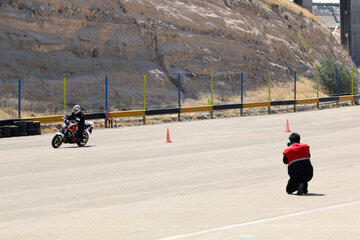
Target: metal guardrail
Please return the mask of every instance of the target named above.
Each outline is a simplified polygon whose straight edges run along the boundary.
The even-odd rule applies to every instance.
[[[296,100],[296,104],[300,105],[301,104],[308,104],[315,103],[319,103],[319,98],[316,98],[312,99],[306,99]]]
[[[180,109],[181,113],[187,113],[196,112],[213,111],[213,106],[211,105],[205,105],[207,106],[191,107],[185,107]]]
[[[286,100],[282,101],[274,101],[270,102],[270,105],[273,106],[277,106],[288,105],[292,105],[296,104],[296,100]]]
[[[243,104],[225,104],[223,105],[215,105],[213,106],[213,110],[222,110],[235,109],[239,109],[243,108]]]
[[[175,114],[180,113],[181,108],[170,108],[166,109],[162,109],[146,110],[145,112],[145,116],[155,115],[168,114]]]
[[[145,116],[145,110],[135,110],[133,111],[124,111],[110,112],[110,113],[113,118],[130,117],[141,117]],[[92,114],[88,114],[90,118],[90,116]],[[104,116],[103,118],[105,118],[105,113]]]
[[[115,111],[110,113],[113,118],[138,117],[143,117],[156,115],[171,114],[176,114],[198,112],[212,112],[215,110],[227,110],[234,109],[255,108],[277,106],[293,105],[310,104],[314,103],[335,102],[353,101],[357,102],[360,98],[360,95],[348,95],[346,96],[327,97],[319,98],[308,99],[292,100],[283,100],[279,101],[247,103],[239,104],[208,105],[204,106],[192,107],[174,108],[160,109],[144,110],[122,111]],[[0,120],[0,126],[7,125],[12,125],[16,121],[39,121],[44,124],[48,123],[52,123],[63,122],[62,118],[66,115],[55,115],[51,116],[33,117],[29,118],[15,119]],[[85,119],[91,120],[100,119],[105,119],[105,113],[90,113],[85,115]]]
[[[339,97],[328,97],[324,98],[319,98],[319,102],[324,102],[335,101],[339,101],[340,100]]]

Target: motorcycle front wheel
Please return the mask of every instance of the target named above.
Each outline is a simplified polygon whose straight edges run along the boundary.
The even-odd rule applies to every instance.
[[[63,140],[62,136],[58,135],[55,135],[52,140],[52,147],[54,148],[58,148],[62,145],[63,141],[61,140]]]
[[[87,143],[89,139],[89,135],[85,130],[83,133],[83,140],[81,142],[77,142],[77,145],[80,147],[85,146]]]

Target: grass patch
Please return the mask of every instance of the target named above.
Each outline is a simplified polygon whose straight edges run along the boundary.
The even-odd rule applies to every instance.
[[[306,9],[294,3],[287,0],[265,0],[269,5],[274,4],[279,6],[279,8],[284,9],[291,11],[300,16],[304,16],[311,19],[317,23],[325,27],[325,26],[319,19],[316,15],[310,12]],[[286,16],[289,18],[290,18],[290,16]],[[285,15],[284,18],[286,19]]]
[[[289,100],[294,99],[294,82],[275,82],[271,87],[271,101],[284,100]],[[300,76],[297,80],[297,84],[296,99],[304,99],[317,98],[316,82],[304,77]],[[267,86],[260,89],[253,91],[248,91],[244,97],[244,102],[263,102],[269,100],[269,91]],[[327,95],[320,91],[319,93],[319,97],[326,97]]]

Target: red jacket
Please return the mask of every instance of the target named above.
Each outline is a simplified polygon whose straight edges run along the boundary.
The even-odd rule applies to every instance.
[[[309,145],[301,143],[295,143],[285,149],[283,153],[286,157],[288,159],[288,163],[289,165],[295,162],[303,160],[309,160],[310,158],[309,147],[310,149]]]

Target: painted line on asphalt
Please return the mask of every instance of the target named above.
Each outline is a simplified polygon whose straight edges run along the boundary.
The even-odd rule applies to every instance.
[[[186,238],[210,233],[215,232],[232,229],[245,226],[257,224],[274,221],[280,220],[296,216],[304,215],[312,213],[318,212],[350,206],[360,204],[360,200],[357,201],[349,202],[320,208],[309,210],[293,213],[275,217],[267,218],[262,219],[243,223],[225,226],[221,227],[213,228],[196,232],[184,234],[158,239],[159,240],[174,240]]]

